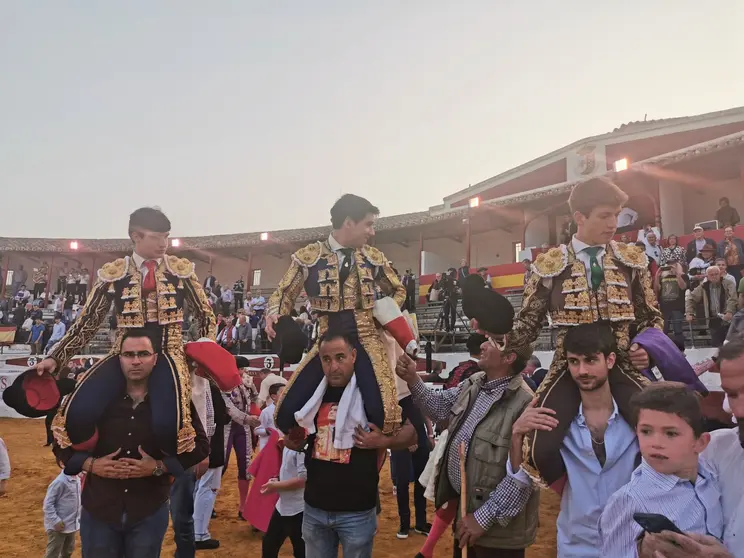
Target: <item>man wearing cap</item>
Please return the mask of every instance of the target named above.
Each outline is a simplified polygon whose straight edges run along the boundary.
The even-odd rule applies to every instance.
[[[485,289],[481,276],[471,274],[463,283],[463,311],[489,332],[489,339],[483,343],[478,364],[482,369],[457,386],[443,391],[427,388],[417,374],[415,362],[405,354],[397,361],[396,372],[408,385],[416,403],[432,421],[449,420],[449,433],[442,466],[436,480],[435,508],[439,509],[444,505],[457,507],[456,541],[461,548],[473,547],[468,556],[503,558],[520,558],[536,538],[538,521],[539,491],[533,491],[529,477],[520,469],[513,471],[509,459],[509,448],[513,424],[533,400],[534,394],[525,384],[521,372],[529,355],[506,345],[506,335],[512,327],[514,310],[509,301],[498,293]],[[466,488],[465,498],[467,510],[465,517],[461,515],[459,501],[463,484]],[[460,446],[465,444],[465,479],[461,478]]]
[[[712,245],[714,254],[717,249],[717,243],[712,239],[705,237],[703,228],[699,225],[696,225],[693,229],[694,238],[687,244],[686,251],[686,259],[689,264],[703,249],[706,245]]]
[[[125,384],[119,357],[122,335],[130,329],[145,328],[162,343],[163,351],[155,363],[148,396],[156,403],[151,406],[153,430],[159,442],[159,449],[170,455],[192,452],[196,434],[191,421],[191,390],[190,375],[183,349],[182,327],[184,308],[187,304],[200,323],[201,336],[215,340],[214,316],[194,272],[194,264],[185,259],[166,255],[171,221],[158,209],[146,207],[132,212],[129,221],[129,235],[134,245],[133,254],[105,264],[98,272],[98,279],[78,319],[46,359],[36,366],[39,376],[56,373],[93,338],[113,304],[116,313],[119,335],[109,355],[98,362],[79,380],[72,395],[63,401],[52,427],[56,441],[61,448],[71,447],[84,451],[95,445],[96,424],[109,404],[115,401]]]
[[[398,405],[393,372],[390,368],[376,323],[382,324],[406,350],[416,350],[416,343],[400,308],[406,297],[405,289],[383,253],[366,243],[374,236],[374,226],[379,210],[366,199],[347,193],[337,201],[331,210],[332,231],[327,240],[309,245],[292,254],[292,264],[269,301],[266,318],[266,332],[271,340],[277,335],[275,328],[280,316],[289,316],[303,287],[308,296],[312,307],[319,315],[319,338],[330,328],[353,337],[357,356],[355,372],[368,420],[389,435],[400,427],[401,411]],[[309,401],[324,378],[317,342],[305,356],[293,374],[277,405],[275,424],[281,431],[288,432],[297,425],[295,414]],[[399,330],[392,331],[393,326],[401,326]]]
[[[490,274],[488,272],[488,268],[484,267],[481,267],[477,269],[478,274],[482,277],[485,283],[485,288],[491,289],[492,287],[492,282]]]
[[[565,466],[558,453],[567,429],[578,414],[581,401],[579,391],[567,370],[567,364],[563,341],[568,330],[581,324],[604,322],[609,324],[617,345],[617,363],[610,376],[610,387],[621,414],[631,420],[630,397],[649,382],[640,371],[651,368],[647,346],[634,341],[635,336],[647,330],[659,330],[652,342],[669,347],[673,344],[663,333],[663,321],[652,287],[647,255],[638,247],[614,241],[618,215],[628,196],[614,184],[605,178],[596,178],[575,185],[568,200],[578,229],[568,245],[560,245],[538,256],[532,266],[533,274],[525,288],[521,311],[512,331],[508,335],[507,348],[527,347],[536,340],[548,313],[556,331],[555,352],[550,370],[538,389],[539,405],[554,410],[561,425],[550,433],[534,432],[525,438],[525,455],[523,468],[542,484],[549,486],[565,477]]]

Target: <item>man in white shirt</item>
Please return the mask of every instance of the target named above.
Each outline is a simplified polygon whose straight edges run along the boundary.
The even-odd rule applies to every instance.
[[[232,354],[236,354],[239,346],[238,329],[235,327],[231,318],[227,318],[225,327],[222,330],[217,337],[217,342]]]
[[[744,465],[744,432],[739,428],[723,429],[711,432],[711,441],[702,455],[704,462],[717,477],[721,487],[724,525],[723,545],[716,538],[689,533],[682,535],[667,532],[657,535],[644,535],[640,554],[641,558],[655,558],[660,555],[666,558],[744,558]],[[739,339],[726,344],[719,351],[718,359],[722,388],[726,394],[728,404],[738,424],[744,421],[744,341]]]
[[[61,320],[61,316],[56,313],[54,320],[54,324],[52,334],[45,348],[45,354],[49,354],[50,349],[64,337],[66,330],[65,324]]]
[[[644,243],[646,246],[645,251],[647,256],[655,261],[657,265],[661,265],[662,261],[662,248],[658,245],[657,240],[657,235],[653,232],[649,232],[645,237]]]
[[[262,411],[260,415],[260,426],[254,430],[259,437],[259,451],[263,450],[269,440],[270,430],[276,430],[274,419],[274,414],[276,403],[281,395],[281,393],[284,388],[283,384],[278,383],[273,385],[269,388],[269,404]]]
[[[222,313],[225,315],[229,315],[231,312],[232,305],[234,298],[232,289],[227,285],[223,287],[221,296],[222,304]]]

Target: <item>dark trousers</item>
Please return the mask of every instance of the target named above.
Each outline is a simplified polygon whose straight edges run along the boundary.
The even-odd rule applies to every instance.
[[[235,307],[235,311],[237,314],[237,311],[243,308],[243,293],[240,293],[234,292]]]
[[[196,479],[194,472],[186,472],[175,478],[171,488],[171,516],[176,546],[175,558],[195,558],[195,537],[193,517],[194,511],[194,498]]]
[[[168,503],[166,502],[153,514],[132,525],[126,525],[126,513],[122,520],[121,524],[111,524],[100,521],[94,518],[83,508],[81,514],[80,533],[83,558],[159,558],[163,541],[168,525]]]
[[[41,282],[43,283],[36,283],[34,284],[33,293],[33,299],[37,299],[46,289],[46,282]]]
[[[458,300],[454,298],[448,298],[444,303],[442,313],[443,311],[443,322],[444,328],[448,331],[454,330],[456,322],[457,317],[456,312]]]
[[[429,454],[429,449],[420,445],[414,453],[407,450],[396,450],[391,452],[391,465],[394,470],[398,509],[401,527],[411,527],[411,518],[409,492],[410,483],[414,482],[415,527],[422,527],[426,525],[427,521],[426,511],[427,501],[424,496],[425,489],[418,481],[428,460]]]
[[[667,335],[673,330],[672,340],[679,346],[684,347],[684,336],[683,334],[684,314],[683,310],[662,310],[664,321],[664,330]]]
[[[720,347],[726,338],[730,324],[728,322],[724,322],[719,318],[713,318],[708,322],[712,340],[713,347]]]
[[[466,553],[463,553],[465,558],[525,558],[525,549],[498,549],[479,546],[468,547]],[[454,540],[453,554],[453,558],[460,558],[461,554],[459,546],[459,542],[456,537]]]
[[[277,558],[281,548],[287,537],[289,537],[293,548],[293,554],[295,558],[305,558],[305,545],[302,535],[303,512],[292,516],[283,516],[275,509],[270,521],[267,531],[262,542],[262,558]]]

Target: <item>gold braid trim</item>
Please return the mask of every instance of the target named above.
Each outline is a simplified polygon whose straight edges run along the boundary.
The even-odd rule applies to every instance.
[[[192,274],[188,279],[184,280],[185,296],[200,323],[200,335],[213,341],[216,340],[216,320],[212,309],[204,291],[195,274]]]
[[[190,410],[191,398],[191,378],[183,347],[181,328],[180,324],[176,323],[163,327],[164,352],[170,357],[168,361],[175,385],[181,387],[178,394],[179,400],[177,406],[179,413],[177,419],[179,427],[177,449],[178,454],[189,452],[195,448],[195,438],[196,434],[192,424],[192,419]]]
[[[293,255],[293,257],[289,268],[279,283],[276,289],[269,299],[267,307],[267,315],[288,315],[294,306],[295,302],[301,291],[304,283],[306,270]],[[300,252],[299,250],[295,255]]]
[[[385,413],[383,433],[387,435],[396,434],[400,428],[401,418],[401,410],[397,400],[397,393],[394,373],[389,366],[387,355],[374,323],[372,311],[356,311],[355,316],[359,341],[370,357],[379,388]]]
[[[516,348],[529,346],[536,340],[542,327],[542,322],[547,314],[550,290],[543,285],[541,276],[533,273],[525,286],[523,297],[522,307],[515,321],[513,329],[508,335],[507,346]]]

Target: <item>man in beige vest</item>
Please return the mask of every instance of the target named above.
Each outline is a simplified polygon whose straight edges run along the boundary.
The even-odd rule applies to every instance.
[[[488,330],[488,340],[483,344],[479,364],[482,370],[455,387],[441,392],[427,388],[417,374],[415,363],[405,355],[398,360],[395,371],[408,385],[415,401],[427,416],[434,421],[449,420],[449,436],[436,483],[435,505],[438,510],[444,504],[458,506],[456,542],[462,548],[468,547],[468,557],[520,558],[525,556],[525,549],[535,541],[538,523],[539,492],[532,488],[529,478],[521,469],[512,471],[509,461],[509,450],[513,424],[535,396],[524,382],[521,373],[528,355],[518,354],[504,345],[505,335],[511,329],[514,313],[509,301],[495,292],[484,289],[481,278],[480,289],[488,300],[481,300],[480,307],[493,317]],[[461,484],[459,448],[462,442],[467,447],[465,463],[467,514],[464,518],[460,516],[459,503]]]

